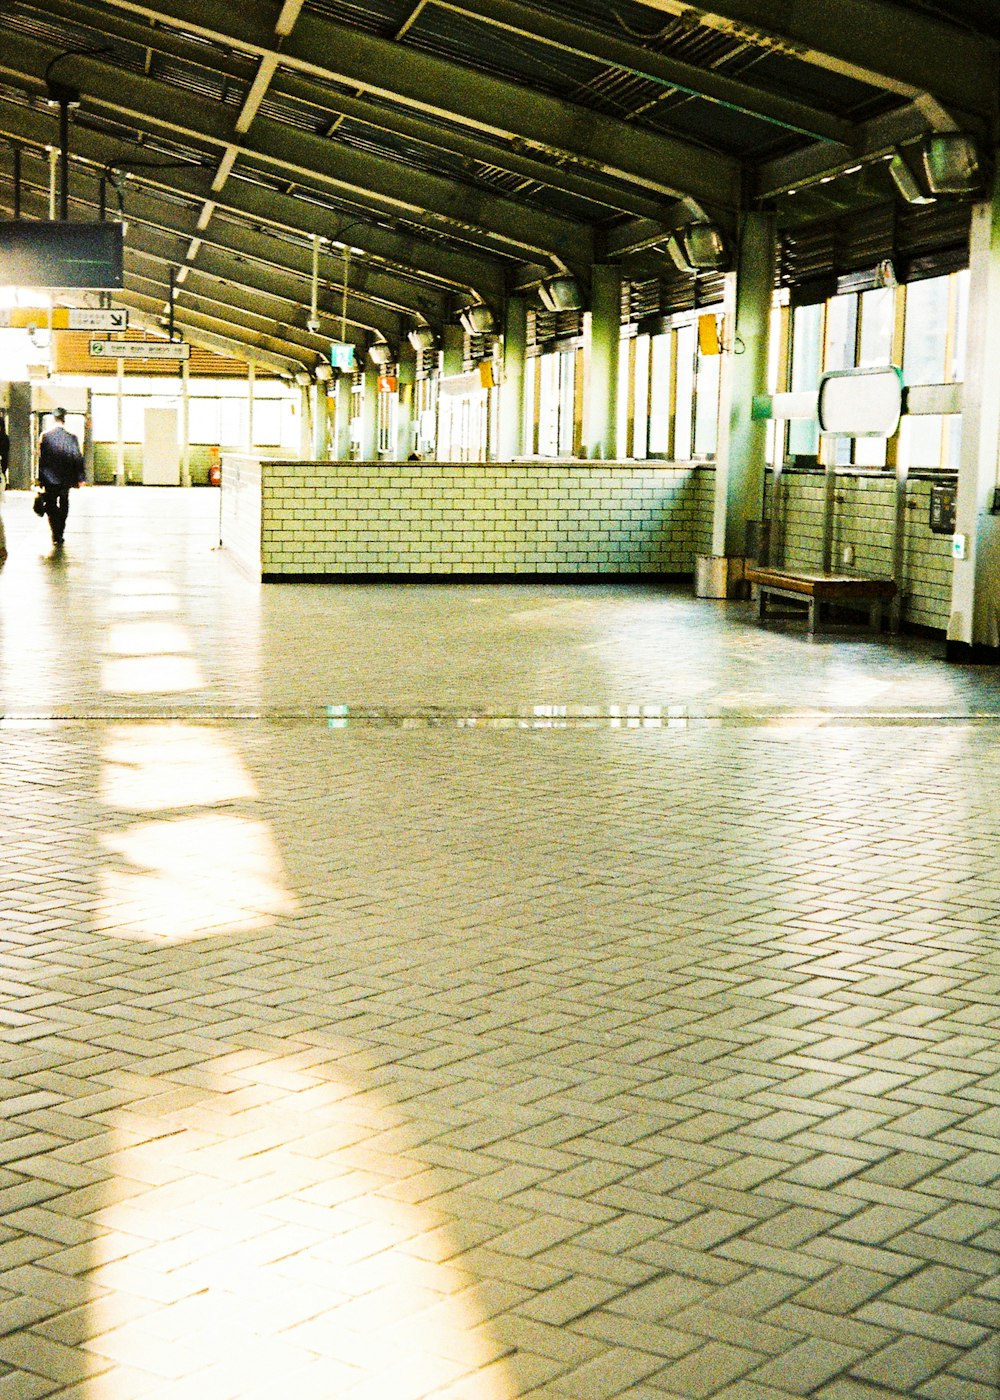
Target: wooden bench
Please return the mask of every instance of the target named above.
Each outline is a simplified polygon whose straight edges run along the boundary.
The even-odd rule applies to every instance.
[[[867,609],[871,630],[878,632],[881,628],[883,604],[892,600],[897,590],[893,580],[797,571],[789,571],[763,566],[756,566],[746,569],[745,578],[758,589],[759,608],[758,617],[763,622],[766,616],[768,599],[773,596],[806,603],[808,611],[808,633],[814,633],[824,604],[836,604]]]

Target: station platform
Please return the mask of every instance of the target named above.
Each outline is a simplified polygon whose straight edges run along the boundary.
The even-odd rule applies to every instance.
[[[219,549],[216,491],[100,487],[74,493],[64,549],[55,553],[24,492],[3,501],[9,557],[0,574],[0,796],[5,819],[0,924],[0,1396],[101,1400],[330,1400],[698,1399],[995,1400],[1000,1375],[997,1193],[1000,1182],[1000,895],[995,796],[1000,786],[1000,674],[943,663],[944,642],[759,628],[750,604],[705,602],[669,585],[259,585]]]

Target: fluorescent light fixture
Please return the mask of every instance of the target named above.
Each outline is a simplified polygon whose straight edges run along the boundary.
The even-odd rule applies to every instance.
[[[437,341],[436,333],[433,328],[427,325],[413,327],[408,333],[408,340],[413,349],[418,352],[432,350],[436,347]]]
[[[491,309],[483,303],[476,303],[467,307],[459,313],[459,322],[468,335],[483,335],[492,333],[495,328],[495,321]]]
[[[708,223],[692,223],[672,233],[667,242],[667,252],[681,271],[726,270],[730,265],[730,256],[722,233],[715,225]]]
[[[584,300],[581,289],[576,279],[568,275],[558,275],[549,278],[538,287],[539,297],[544,307],[552,313],[584,309]]]

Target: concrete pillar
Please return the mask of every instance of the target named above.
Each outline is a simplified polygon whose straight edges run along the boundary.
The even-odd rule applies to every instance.
[[[247,364],[247,403],[246,426],[246,438],[245,449],[248,455],[252,455],[254,450],[254,418],[255,396],[255,365],[252,361]]]
[[[11,489],[26,489],[31,486],[34,475],[31,430],[31,383],[13,383],[9,385],[7,425],[10,440],[9,481]]]
[[[363,373],[363,390],[361,410],[361,426],[360,461],[373,461],[378,459],[377,436],[377,418],[379,369],[366,357]]]
[[[509,296],[505,309],[503,340],[503,375],[499,393],[499,426],[496,456],[502,461],[509,461],[523,454],[524,410],[524,383],[527,337],[527,299],[522,296]]]
[[[596,263],[592,269],[592,286],[589,355],[589,382],[586,391],[583,432],[583,455],[590,459],[607,460],[616,457],[617,431],[618,363],[621,328],[621,272],[617,266]]]
[[[314,426],[314,459],[322,461],[328,459],[329,449],[328,441],[329,425],[329,403],[327,395],[327,384],[318,382],[315,387]]]
[[[305,460],[313,460],[311,397],[311,385],[307,383],[299,386],[300,390],[300,404],[299,408],[300,426],[300,459]]]
[[[442,343],[442,373],[444,377],[451,377],[463,373],[464,355],[464,332],[461,326],[453,324],[446,324],[443,330]]]
[[[92,413],[93,409],[93,391],[87,387],[86,394],[85,427],[82,447],[84,458],[85,481],[92,485],[94,481],[94,446]]]
[[[416,444],[416,434],[415,409],[416,353],[406,341],[400,352],[398,367],[398,403],[395,460],[406,460],[414,449]]]
[[[332,447],[333,460],[345,461],[350,459],[350,445],[351,389],[352,377],[345,373],[338,377],[335,393],[335,423]]]
[[[956,509],[956,545],[964,537],[965,557],[954,561],[950,618],[947,635],[948,660],[996,659],[995,649],[1000,645],[1000,516],[992,513],[998,482],[998,453],[1000,449],[1000,310],[1000,173],[995,177],[992,197],[974,205],[970,235],[970,277],[968,322],[963,395],[963,416]]]
[[[743,216],[739,261],[736,272],[727,277],[727,337],[732,343],[722,356],[719,431],[717,444],[712,553],[737,558],[745,554],[746,521],[761,518],[766,454],[766,422],[752,419],[753,396],[766,392],[771,311],[776,265],[776,241],[773,216],[752,212]]]
[[[191,486],[190,417],[190,393],[189,364],[186,360],[182,362],[181,375],[181,484],[186,487]]]
[[[125,484],[126,476],[125,467],[124,428],[124,362],[123,358],[117,358],[117,445],[115,479],[115,484],[121,486]]]

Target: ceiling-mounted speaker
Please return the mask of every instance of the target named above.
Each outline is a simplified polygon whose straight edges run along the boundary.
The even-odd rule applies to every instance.
[[[435,349],[437,342],[437,335],[432,327],[425,325],[413,327],[408,333],[408,339],[411,346],[417,353]]]
[[[468,335],[478,335],[491,334],[495,328],[495,321],[491,309],[483,303],[475,303],[462,310],[459,314],[459,322]]]
[[[970,136],[960,132],[928,134],[921,143],[921,161],[928,191],[932,195],[964,195],[976,192],[982,187],[983,173],[976,144]]]
[[[721,231],[712,223],[692,223],[672,233],[667,242],[667,251],[679,269],[687,272],[713,270],[728,270],[732,264],[726,241]]]
[[[888,173],[898,193],[905,202],[915,205],[925,205],[935,202],[935,197],[927,191],[926,186],[913,168],[907,154],[900,150],[891,157],[888,166]]]
[[[393,362],[394,354],[392,347],[386,341],[376,341],[368,348],[368,356],[374,365],[382,367]]]
[[[551,312],[559,312],[581,310],[584,306],[584,298],[580,287],[575,278],[569,275],[557,275],[540,284],[538,289],[539,297],[544,307]]]

